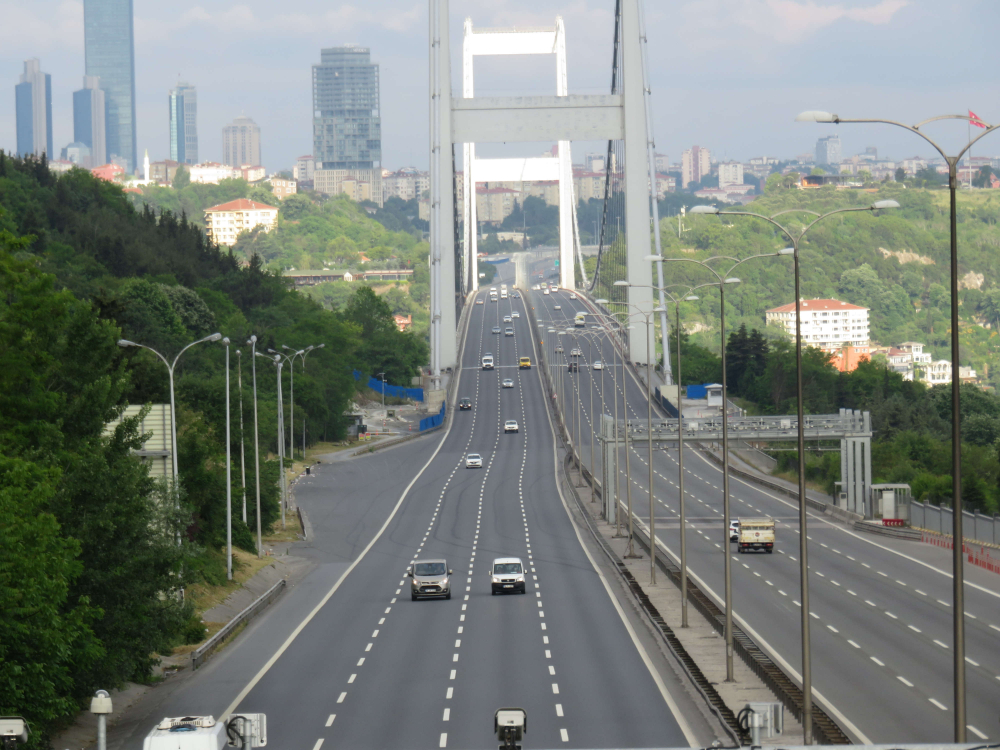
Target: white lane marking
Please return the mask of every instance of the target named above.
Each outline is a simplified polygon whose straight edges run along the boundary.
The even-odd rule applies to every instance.
[[[937,707],[942,710],[947,710],[947,707],[935,699],[930,697],[929,702],[930,702]]]
[[[366,652],[369,652],[371,649],[373,645],[372,643],[368,643],[365,649]]]
[[[453,653],[453,662],[457,662],[459,659],[459,654],[455,653],[454,655]]]
[[[556,704],[555,705],[556,713],[557,717],[562,717],[564,716],[562,704],[558,703]]]
[[[934,642],[936,644],[943,648],[948,649],[949,647],[948,645],[943,642],[939,640],[935,639]]]
[[[918,628],[912,625],[908,625],[908,628],[914,631],[914,632],[921,633],[922,631]]]
[[[323,745],[324,739],[325,738],[318,738],[313,746],[313,750],[320,750],[321,746]]]
[[[453,688],[449,687],[446,692],[446,700],[448,700],[452,699],[453,695]]]
[[[833,626],[831,625],[827,625],[827,628],[833,632],[835,633],[839,633],[839,630]]]
[[[455,644],[455,648],[460,648],[461,646],[461,641],[460,639],[456,639]]]
[[[888,611],[885,611],[885,614],[889,617],[893,619],[898,619],[898,617],[892,613]]]
[[[847,642],[852,646],[855,648],[860,649],[860,647],[857,643],[852,640],[849,639]]]
[[[348,681],[348,684],[352,684],[355,680],[357,676],[356,672],[355,674],[351,674]]]
[[[443,715],[442,720],[445,721],[449,721],[450,719],[450,708],[445,708],[443,711]]]
[[[447,747],[447,733],[441,733],[439,743],[439,748],[443,748]]]
[[[561,728],[560,731],[560,735],[563,742],[568,742],[569,740],[567,731],[565,728]]]
[[[336,717],[336,714],[330,714],[325,724],[326,728],[332,725]]]
[[[967,658],[966,656],[965,661],[975,667],[979,667],[980,665],[979,663],[975,661],[968,657]]]
[[[361,666],[364,664],[365,658],[366,657],[361,657],[358,662],[356,666]]]
[[[378,531],[357,557],[347,568],[324,596],[292,632],[237,696],[221,715],[226,716],[232,715],[241,702],[259,682],[298,636],[332,597],[351,573],[379,540],[393,520],[412,488],[435,459],[445,443],[455,422],[449,419],[447,428],[436,448],[422,468],[417,472],[401,494],[395,506]],[[461,369],[456,377],[456,385],[461,381]],[[399,585],[404,585],[402,580]]]
[[[373,631],[372,638],[376,638],[378,636],[379,630],[377,629]]]
[[[878,665],[884,668],[885,664],[885,663],[873,656],[869,658]]]
[[[988,736],[982,732],[972,725],[967,725],[967,729],[968,729],[975,734],[981,739],[984,740],[988,739]]]
[[[339,696],[337,700],[337,703],[343,703],[344,699],[346,698],[347,692],[342,692]]]
[[[897,680],[898,680],[904,684],[909,687],[913,687],[915,685],[914,684],[905,678],[901,676],[897,676]]]
[[[456,678],[457,670],[451,670],[450,673],[449,679],[451,680],[455,680]]]
[[[549,674],[551,675],[555,675],[555,670],[554,666],[550,665],[549,666]]]
[[[553,694],[559,694],[559,688],[558,683],[552,683],[552,686],[551,684]]]

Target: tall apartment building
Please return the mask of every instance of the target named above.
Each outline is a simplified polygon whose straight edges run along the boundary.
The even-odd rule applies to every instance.
[[[710,150],[695,145],[690,149],[685,149],[682,153],[682,188],[686,189],[691,182],[699,183],[703,177],[711,172]]]
[[[170,159],[183,164],[199,164],[196,118],[197,114],[197,96],[195,87],[186,83],[178,83],[177,87],[169,90],[168,98],[169,118]]]
[[[89,149],[88,162],[82,166],[97,167],[107,163],[106,138],[106,104],[105,93],[100,87],[100,79],[96,76],[83,76],[83,88],[73,93],[74,132],[74,142],[86,145]]]
[[[305,155],[297,158],[293,171],[293,178],[299,182],[306,181],[311,183],[314,179],[315,163],[313,155]]]
[[[85,60],[85,72],[87,76],[99,77],[106,103],[106,157],[109,162],[119,159],[124,161],[127,172],[132,173],[137,165],[134,46],[133,0],[84,0]]]
[[[823,164],[834,165],[838,164],[842,161],[841,142],[839,136],[836,135],[819,138],[816,145],[815,156],[816,164]]]
[[[331,186],[343,184],[344,180],[333,174],[328,180],[319,173],[326,171],[347,172],[348,182],[367,183],[373,201],[382,205],[381,174],[381,138],[379,66],[372,62],[369,48],[349,45],[322,49],[320,63],[312,66],[314,122],[315,190],[321,191],[320,185]]]
[[[260,127],[249,117],[241,115],[223,129],[223,163],[229,166],[238,168],[245,165],[254,166],[261,164],[261,148]]]
[[[723,162],[718,164],[719,189],[732,185],[744,185],[744,170],[743,163],[732,161],[730,162]]]
[[[853,347],[858,354],[868,354],[870,349],[869,330],[869,309],[834,299],[816,299],[801,301],[802,319],[801,331],[803,344],[831,352],[836,352],[848,346]],[[787,334],[794,337],[796,328],[796,307],[794,302],[766,311],[765,318],[767,324],[774,323],[781,326]]]
[[[53,158],[51,90],[51,75],[40,71],[40,61],[35,57],[24,62],[24,72],[20,77],[20,82],[15,86],[17,151],[20,156],[34,155],[40,157],[44,154],[49,158]]]

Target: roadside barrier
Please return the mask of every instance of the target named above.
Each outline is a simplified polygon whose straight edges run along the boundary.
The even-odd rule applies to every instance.
[[[200,647],[191,653],[192,668],[197,669],[215,649],[219,647],[232,632],[240,625],[251,620],[269,606],[285,588],[286,582],[283,578],[275,583],[271,588],[235,617]]]
[[[962,546],[968,563],[977,566],[994,573],[1000,573],[1000,559],[992,556],[989,549],[981,546],[977,549],[967,543]],[[930,533],[923,531],[921,541],[947,549],[954,549],[953,537]]]

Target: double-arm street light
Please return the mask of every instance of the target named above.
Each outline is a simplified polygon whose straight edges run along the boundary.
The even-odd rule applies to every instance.
[[[726,682],[734,682],[732,610],[731,561],[729,533],[730,516],[729,467],[728,429],[728,399],[726,361],[725,302],[725,285],[740,283],[740,279],[730,276],[741,264],[753,260],[790,254],[789,249],[776,252],[755,255],[740,259],[729,256],[714,256],[703,261],[686,258],[661,258],[657,256],[648,256],[646,260],[693,263],[707,270],[716,278],[716,282],[704,286],[717,286],[720,291],[720,319],[721,341],[722,392],[723,460],[723,495],[724,517],[723,540],[724,562],[725,614]],[[717,272],[711,263],[721,260],[733,261],[724,273]],[[719,211],[713,207],[705,207],[714,212]]]
[[[621,302],[613,302],[608,304],[625,305],[636,308],[636,312],[629,315],[637,315],[646,323],[647,344],[649,348],[646,359],[647,376],[646,381],[648,457],[648,489],[650,512],[650,583],[655,586],[656,580],[656,548],[655,525],[655,506],[653,482],[653,451],[652,428],[651,391],[651,367],[650,362],[655,349],[651,334],[654,314],[664,312],[664,308],[656,307],[648,312],[643,312],[637,305]],[[617,286],[630,286],[627,281],[620,280],[613,283]],[[631,507],[629,510],[631,527]],[[628,423],[626,418],[626,433]]]
[[[802,238],[817,223],[833,215],[851,212],[880,210],[899,207],[898,202],[887,200],[873,203],[869,206],[840,209],[823,214],[803,209],[791,209],[768,216],[743,211],[723,212],[713,206],[696,206],[691,209],[692,213],[726,216],[750,216],[766,221],[781,231],[792,243],[792,247],[783,249],[770,255],[792,255],[793,260],[796,319],[796,360],[798,479],[799,488],[801,629],[802,635],[803,730],[805,744],[812,744],[812,705],[811,658],[806,496],[805,483],[804,415],[801,327],[800,263],[799,251]],[[727,540],[729,532],[728,481],[728,457],[726,424],[725,378],[723,382],[723,430],[724,450],[725,520]],[[815,217],[797,233],[792,232],[778,222],[775,218],[788,213],[805,213]],[[731,665],[731,618],[729,564],[730,557],[727,553],[726,597],[727,601],[727,663]],[[723,378],[726,377],[725,354],[725,340],[723,337]]]
[[[171,445],[172,465],[172,475],[175,488],[178,477],[177,436],[176,426],[175,403],[174,372],[175,368],[181,356],[190,348],[200,343],[220,341],[222,334],[217,332],[189,344],[182,349],[170,363],[163,355],[151,347],[125,339],[120,339],[117,343],[121,348],[136,347],[149,350],[161,360],[167,367],[169,376],[170,406]]]
[[[268,356],[257,351],[256,355],[270,361],[276,366],[277,382],[277,452],[279,460],[280,488],[281,495],[280,502],[281,508],[282,528],[285,529],[286,493],[286,479],[283,464],[284,453],[283,424],[283,410],[281,374],[283,366],[282,355],[272,350],[267,350],[274,356]]]
[[[796,121],[836,124],[847,123],[873,123],[886,124],[902,128],[922,138],[944,158],[949,169],[950,220],[951,363],[952,453],[953,487],[952,513],[953,523],[953,672],[955,709],[954,716],[954,742],[966,742],[965,626],[964,621],[964,547],[961,482],[960,377],[960,349],[958,281],[957,196],[958,179],[957,168],[960,160],[976,142],[1000,126],[987,123],[971,115],[946,115],[929,118],[913,125],[889,119],[843,118],[829,112],[807,111],[797,116]],[[973,138],[956,154],[948,154],[943,147],[925,134],[921,128],[930,123],[945,120],[963,120],[984,130],[977,137]]]
[[[323,348],[326,344],[321,344],[317,346],[313,345],[300,350],[282,344],[281,348],[293,353],[291,354],[284,354],[273,349],[267,349],[269,354],[281,356],[289,364],[290,372],[290,383],[289,448],[290,457],[294,462],[294,449],[293,445],[294,427],[294,359],[301,356],[303,371],[305,366],[305,357],[314,349]],[[303,438],[303,460],[305,457],[305,443]],[[283,414],[282,417],[282,426],[281,433],[283,441]],[[383,388],[383,407],[384,405],[384,386]],[[303,425],[303,436],[305,428]]]
[[[299,356],[301,357],[301,364],[303,372],[305,371],[306,358],[310,352],[321,349],[325,347],[325,342],[318,345],[311,345],[296,353],[292,358]],[[306,454],[306,418],[302,417],[302,450],[303,460],[305,460]],[[290,431],[293,431],[295,421],[291,420]],[[383,409],[384,407],[384,383],[383,385]],[[282,348],[289,349],[289,347],[283,345]],[[294,402],[292,399],[292,410],[294,407]],[[294,451],[292,451],[292,457],[294,461]]]
[[[233,575],[232,568],[232,492],[231,469],[230,386],[230,339],[226,337],[222,339],[226,351],[226,506],[227,510],[226,519],[227,561],[227,580],[232,580]]]

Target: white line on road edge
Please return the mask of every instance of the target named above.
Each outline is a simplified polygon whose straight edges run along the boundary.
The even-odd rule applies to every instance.
[[[321,746],[323,745],[324,739],[325,738],[319,738],[314,745],[313,750],[320,750]]]
[[[690,747],[701,747],[698,739],[673,697],[669,692],[637,635],[609,584],[584,541],[580,530],[574,520],[559,480],[557,438],[552,419],[551,411],[547,407],[545,411],[553,441],[553,468],[556,486],[562,504],[580,545],[604,587],[643,662],[647,668],[662,697],[683,733]],[[545,391],[539,367],[534,370],[544,397]],[[532,353],[537,358],[537,352],[535,342],[535,331],[531,331]],[[872,744],[866,740],[864,744]]]
[[[230,716],[249,693],[253,689],[304,629],[326,604],[350,574],[379,540],[394,518],[412,488],[435,459],[447,440],[455,421],[450,419],[448,426],[437,447],[424,465],[405,488],[394,508],[377,533],[359,555],[348,567],[323,598],[316,606],[302,621],[237,696],[222,714],[222,718]],[[457,389],[461,376],[459,372],[456,382]],[[338,702],[342,702],[345,693]]]

